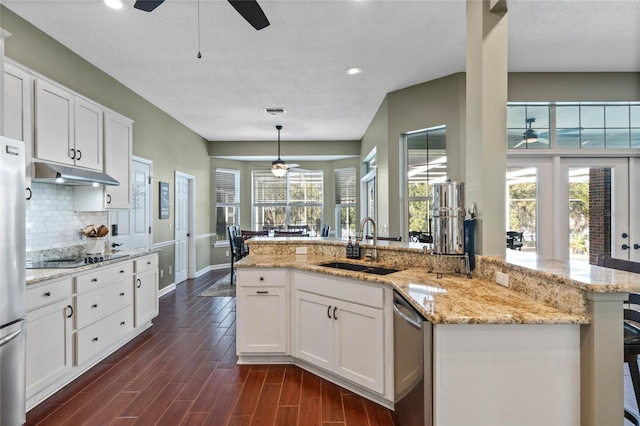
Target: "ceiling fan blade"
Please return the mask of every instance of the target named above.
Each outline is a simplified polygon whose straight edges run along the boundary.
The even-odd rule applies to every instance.
[[[288,170],[289,169],[294,168],[298,168],[299,166],[299,164],[291,163],[287,163]]]
[[[134,5],[134,8],[144,11],[149,12],[153,11],[156,8],[161,5],[164,1],[165,0],[137,0]]]
[[[260,6],[256,0],[228,0],[230,4],[234,7],[239,14],[257,30],[260,30],[270,25],[269,21]]]

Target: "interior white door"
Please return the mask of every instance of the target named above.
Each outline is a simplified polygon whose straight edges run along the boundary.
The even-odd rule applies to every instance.
[[[175,237],[176,243],[175,247],[176,251],[175,256],[175,283],[178,284],[188,278],[188,252],[189,224],[189,179],[182,175],[176,173],[175,186]]]
[[[629,163],[630,183],[629,193],[630,195],[630,221],[629,256],[629,260],[637,262],[640,262],[640,158],[631,158]]]
[[[131,184],[132,194],[132,204],[129,213],[131,228],[131,249],[143,248],[149,250],[151,243],[151,219],[150,215],[151,211],[151,186],[150,182],[151,170],[151,162],[134,159],[132,161],[132,180]]]

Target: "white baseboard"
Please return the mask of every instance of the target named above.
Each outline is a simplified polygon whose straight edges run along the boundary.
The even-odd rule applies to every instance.
[[[196,272],[196,278],[208,272],[215,270],[223,269],[227,269],[230,268],[230,264],[220,264],[216,265],[210,265]]]
[[[158,298],[159,298],[173,291],[175,291],[176,287],[176,284],[174,283],[171,284],[159,290],[158,294]]]

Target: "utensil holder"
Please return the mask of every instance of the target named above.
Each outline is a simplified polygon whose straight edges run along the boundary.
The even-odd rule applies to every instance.
[[[100,254],[100,255],[104,254],[105,248],[106,237],[86,237],[86,248],[87,254]]]

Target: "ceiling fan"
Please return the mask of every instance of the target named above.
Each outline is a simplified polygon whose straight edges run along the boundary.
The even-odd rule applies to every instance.
[[[227,0],[244,19],[252,25],[256,30],[260,30],[270,25],[269,21],[260,6],[256,0]],[[152,11],[162,4],[165,0],[137,0],[134,5],[134,8],[148,12]]]
[[[288,168],[294,168],[300,166],[297,164],[288,164],[280,158],[280,132],[283,126],[281,125],[275,125],[278,132],[278,156],[277,160],[272,161],[271,173],[278,177],[282,177],[286,175]]]

